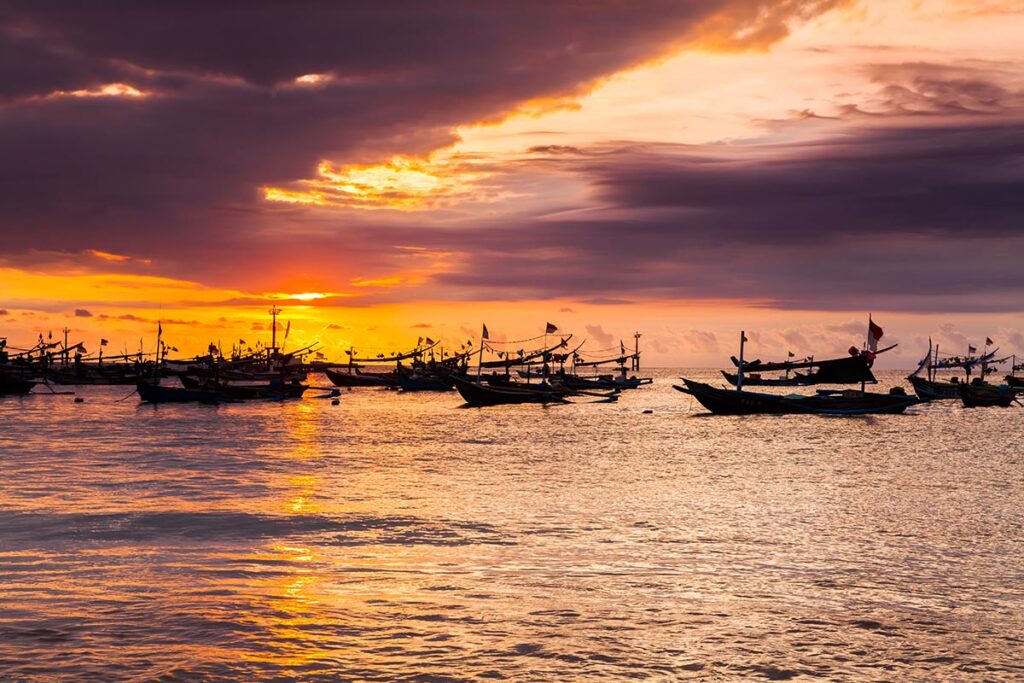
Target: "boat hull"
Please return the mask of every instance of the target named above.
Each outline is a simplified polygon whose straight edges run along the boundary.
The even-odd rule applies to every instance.
[[[205,403],[216,403],[221,399],[216,392],[204,390],[179,387],[171,387],[156,385],[145,382],[138,382],[136,386],[141,400],[147,403],[186,403],[194,402]]]
[[[475,407],[516,404],[535,403],[561,403],[566,401],[558,392],[552,391],[525,389],[519,388],[487,386],[459,378],[452,378],[456,389],[468,405]]]
[[[397,386],[394,375],[390,373],[384,373],[366,374],[355,372],[350,373],[328,368],[323,371],[327,377],[335,386],[342,387],[381,387],[379,386],[392,387]]]
[[[1016,394],[1008,385],[997,386],[988,384],[976,385],[963,384],[959,387],[961,400],[965,408],[990,407],[1010,407],[1014,403]]]
[[[922,402],[918,398],[901,394],[884,394],[853,392],[830,393],[796,397],[757,393],[743,390],[721,389],[683,378],[686,388],[675,386],[677,390],[690,394],[710,412],[719,415],[790,414],[804,414],[850,416],[873,414],[895,414],[904,412],[907,408]]]
[[[0,396],[27,395],[38,382],[14,376],[7,376],[0,374]]]
[[[944,400],[956,400],[960,398],[960,383],[939,382],[926,379],[922,377],[911,376],[907,378],[913,387],[915,392],[919,398],[925,401]]]

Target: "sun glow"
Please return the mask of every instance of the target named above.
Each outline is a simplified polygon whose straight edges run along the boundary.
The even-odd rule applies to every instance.
[[[51,94],[52,97],[76,97],[83,98],[106,97],[118,97],[141,98],[147,94],[132,86],[122,83],[110,83],[94,89],[81,89],[70,91],[57,91]]]
[[[426,158],[395,156],[382,164],[337,166],[326,160],[317,165],[317,178],[298,182],[298,188],[263,187],[264,197],[267,201],[313,205],[372,209],[379,208],[408,210],[440,204],[472,193],[478,182],[490,175],[486,171],[475,169],[467,162],[449,151],[443,151]]]

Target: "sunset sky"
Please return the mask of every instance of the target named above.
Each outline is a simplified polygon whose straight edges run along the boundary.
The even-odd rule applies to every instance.
[[[181,352],[200,352],[210,341],[269,340],[267,308],[276,303],[292,326],[289,346],[319,341],[334,360],[350,345],[366,350],[409,347],[419,335],[465,342],[486,322],[496,339],[540,334],[548,321],[589,340],[585,349],[611,346],[641,330],[648,365],[723,365],[745,327],[756,355],[840,352],[863,339],[869,311],[900,348],[885,358],[886,367],[911,367],[931,336],[952,352],[991,337],[1007,352],[1024,351],[1024,0],[696,0],[573,2],[173,3],[151,8],[142,3],[10,2],[0,16],[0,331],[16,346],[65,327],[93,348],[101,335],[117,348],[152,345],[157,320]]]

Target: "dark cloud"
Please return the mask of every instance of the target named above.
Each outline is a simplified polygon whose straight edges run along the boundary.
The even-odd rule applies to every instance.
[[[563,218],[494,218],[471,230],[394,219],[323,213],[260,202],[258,188],[312,176],[318,161],[371,162],[396,152],[423,153],[451,141],[453,125],[501,116],[528,99],[578,93],[597,79],[699,37],[697,28],[719,12],[732,19],[723,25],[757,43],[779,38],[788,20],[828,9],[832,0],[582,3],[527,2],[514,6],[475,2],[395,4],[181,3],[170,5],[10,2],[0,25],[0,212],[6,253],[35,254],[96,249],[133,256],[158,256],[161,273],[207,282],[264,278],[297,262],[315,273],[336,274],[351,262],[371,270],[402,272],[411,255],[391,248],[408,244],[438,253],[473,255],[431,280],[422,297],[472,299],[563,298],[590,304],[626,304],[640,297],[743,298],[766,306],[909,310],[1020,310],[1021,217],[1024,213],[1024,127],[1020,94],[982,69],[913,64],[875,65],[870,75],[879,86],[876,101],[848,107],[840,128],[811,142],[738,143],[699,147],[637,146],[592,150],[556,145],[534,147],[536,165],[556,166],[591,186],[601,210]],[[87,90],[117,81],[151,94],[147,97],[46,97],[56,91]],[[333,297],[314,305],[363,305],[417,295],[415,289],[369,289],[361,298]],[[295,86],[295,77],[316,73],[333,77],[313,87]],[[786,125],[833,125],[809,111]],[[220,302],[225,305],[263,305],[255,295]]]
[[[91,317],[94,315],[88,310],[79,308],[74,310],[73,315],[76,317]]]
[[[196,244],[223,247],[289,222],[289,213],[261,206],[258,188],[312,176],[319,159],[366,163],[396,152],[423,153],[451,141],[453,125],[501,116],[525,100],[577,93],[601,77],[697,37],[712,16],[716,32],[741,44],[770,41],[785,34],[787,22],[828,9],[839,0],[651,0],[635,3],[522,2],[515,5],[471,1],[422,3],[410,1],[383,5],[370,3],[147,3],[7,2],[0,24],[0,105],[5,120],[0,132],[0,212],[5,223],[5,248],[106,249],[122,255],[160,252],[165,260],[186,257]],[[117,81],[149,93],[150,97],[47,97],[56,91],[87,90]],[[295,86],[294,78],[323,73],[332,79],[314,87]]]
[[[1024,206],[1024,123],[970,121],[957,124],[851,128],[817,143],[700,147],[633,147],[572,166],[591,181],[603,200],[611,205],[600,221],[547,221],[516,227],[516,249],[490,235],[469,236],[475,256],[469,269],[439,276],[439,281],[485,297],[511,291],[523,296],[570,296],[586,291],[590,296],[737,297],[783,307],[871,309],[883,304],[902,310],[1019,310],[1024,287],[1016,255],[1024,244],[1020,221]]]

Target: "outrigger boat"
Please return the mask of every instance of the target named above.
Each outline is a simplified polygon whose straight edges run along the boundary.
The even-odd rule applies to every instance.
[[[564,393],[555,389],[547,390],[507,386],[498,386],[486,385],[459,377],[452,377],[452,381],[456,389],[469,406],[478,407],[512,404],[537,403],[567,403]]]
[[[31,392],[38,382],[21,376],[17,373],[11,370],[4,368],[0,368],[0,396],[25,395]]]
[[[428,345],[422,347],[419,343],[412,351],[387,354],[380,354],[375,358],[358,358],[355,349],[350,349],[345,352],[349,357],[349,362],[343,365],[323,366],[323,372],[334,386],[350,388],[363,387],[382,387],[396,388],[400,387],[399,377],[403,361],[412,360],[414,366],[421,361],[423,355],[437,346],[438,342],[431,341]],[[390,371],[382,371],[362,372],[363,366],[370,364],[378,364],[395,363],[395,369]],[[416,383],[411,379],[406,382],[406,390],[415,390]],[[443,390],[450,390],[451,386],[445,386]]]
[[[974,382],[959,384],[959,396],[965,408],[986,407],[1010,407],[1016,400],[1016,393],[1007,385],[994,385],[982,383],[976,379]]]
[[[918,367],[907,378],[918,397],[925,401],[946,400],[957,400],[963,398],[962,387],[966,385],[981,386],[993,386],[984,382],[984,377],[994,371],[988,367],[1008,360],[995,358],[998,348],[988,353],[987,349],[980,355],[974,355],[974,347],[970,347],[966,356],[940,356],[938,345],[933,346],[929,339],[929,350],[919,363]],[[937,371],[961,369],[965,374],[964,382],[954,376],[948,381],[937,380]],[[979,367],[981,376],[972,380],[972,371]]]
[[[910,396],[895,388],[887,395],[856,390],[832,391],[828,390],[811,395],[778,395],[747,391],[740,389],[722,389],[683,378],[685,387],[673,386],[679,391],[691,395],[714,415],[787,414],[845,415],[850,416],[873,414],[887,414],[902,413],[909,407],[921,402],[918,398]]]
[[[877,383],[876,379],[865,364],[861,356],[852,354],[849,356],[835,359],[815,360],[813,356],[798,361],[764,362],[758,360],[743,362],[732,356],[731,361],[743,374],[742,384],[750,386],[809,386],[819,384],[836,384]],[[739,383],[739,373],[721,372],[728,382],[735,386]],[[785,371],[785,376],[778,378],[764,378],[760,373]],[[873,353],[875,357],[892,349],[897,345],[892,345],[878,350]],[[802,369],[812,371],[805,373],[797,373],[790,377],[789,372]]]
[[[847,416],[903,413],[907,408],[922,402],[917,398],[909,395],[900,387],[893,388],[887,394],[873,393],[864,390],[865,384],[878,382],[870,371],[883,330],[869,319],[868,343],[862,351],[852,348],[850,357],[814,363],[819,369],[817,375],[821,376],[823,367],[831,383],[844,384],[861,383],[861,390],[820,390],[813,395],[773,394],[743,390],[744,372],[750,365],[763,366],[767,364],[746,364],[743,360],[745,333],[741,332],[740,357],[735,363],[738,369],[736,389],[717,388],[707,384],[683,378],[684,386],[675,385],[674,389],[692,396],[711,413],[721,415],[780,414],[806,414]]]

